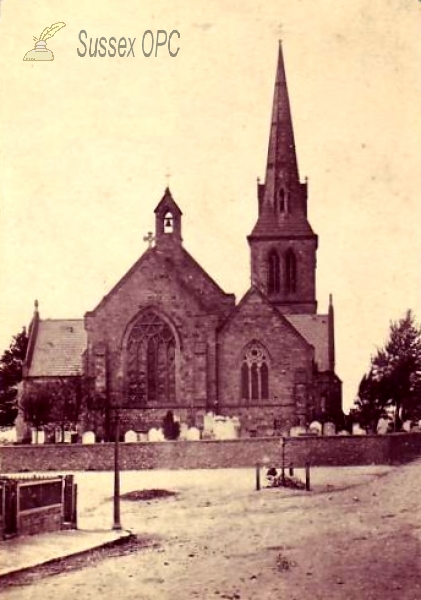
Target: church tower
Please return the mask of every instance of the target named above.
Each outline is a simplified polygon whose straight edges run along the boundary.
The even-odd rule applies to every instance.
[[[251,252],[251,276],[252,284],[259,288],[284,314],[315,314],[317,310],[315,283],[317,239],[307,219],[307,183],[300,183],[293,129],[282,48],[280,44],[271,123],[265,182],[258,184],[258,219],[248,239]]]

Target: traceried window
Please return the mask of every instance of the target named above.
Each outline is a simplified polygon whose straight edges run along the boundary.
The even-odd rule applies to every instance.
[[[268,259],[268,294],[280,293],[280,265],[279,256],[275,249],[269,252]]]
[[[269,373],[267,353],[263,346],[257,341],[252,341],[244,350],[241,368],[241,395],[243,400],[264,400],[269,398]]]
[[[162,318],[152,311],[147,310],[142,314],[131,330],[127,343],[127,385],[128,401],[130,405],[145,406],[149,404],[166,404],[175,400],[175,355],[176,343],[172,330]]]
[[[293,250],[289,249],[286,253],[284,258],[285,266],[284,273],[285,271],[285,288],[287,293],[295,293],[297,288],[297,268],[296,257]]]

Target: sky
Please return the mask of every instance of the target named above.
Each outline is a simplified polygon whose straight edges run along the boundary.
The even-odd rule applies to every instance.
[[[246,239],[257,217],[256,179],[264,177],[276,65],[278,40],[282,37],[300,173],[309,180],[309,220],[318,236],[317,289],[319,313],[326,313],[329,293],[334,294],[337,372],[343,381],[345,410],[351,408],[361,377],[369,367],[371,355],[386,341],[390,320],[400,319],[410,307],[420,319],[421,191],[421,0],[355,0],[347,3],[334,0],[212,0],[139,2],[135,0],[78,3],[68,0],[2,0],[0,7],[0,351],[7,348],[13,336],[30,323],[35,298],[39,301],[41,318],[80,318],[92,309],[148,247],[142,238],[154,228],[154,210],[168,183],[183,212],[183,245],[223,288],[240,299],[250,284],[249,251]],[[80,57],[79,31],[85,30],[88,38],[136,38],[133,57]],[[180,38],[173,37],[173,50],[180,47],[177,57],[170,57],[167,47],[160,47],[157,56],[144,57],[141,40],[146,30],[179,31]],[[54,62],[29,62],[22,59],[46,26],[59,22],[67,25],[46,43],[54,55]]]

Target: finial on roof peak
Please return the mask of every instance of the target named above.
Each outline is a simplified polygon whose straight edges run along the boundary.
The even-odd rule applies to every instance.
[[[34,302],[34,306],[35,312],[38,312],[39,307],[39,303],[38,300],[35,300]]]

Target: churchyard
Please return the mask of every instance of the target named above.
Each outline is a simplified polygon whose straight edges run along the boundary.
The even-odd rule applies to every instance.
[[[61,574],[34,578],[29,585],[16,585],[2,590],[1,597],[7,600],[46,600],[82,598],[89,600],[104,594],[130,600],[187,600],[196,598],[249,600],[289,598],[293,600],[334,599],[415,600],[421,597],[421,584],[418,561],[421,537],[421,515],[418,509],[418,499],[421,492],[421,462],[416,461],[400,467],[376,466],[312,469],[312,492],[278,488],[255,491],[254,469],[125,472],[121,474],[121,495],[138,490],[163,489],[177,493],[171,497],[140,502],[122,501],[121,512],[122,525],[147,542],[146,547],[131,554],[106,558],[91,565],[89,561],[74,570],[63,567]],[[79,528],[109,528],[112,523],[113,478],[111,472],[91,473],[75,473],[79,491]],[[295,474],[302,479],[305,472],[297,470]]]

